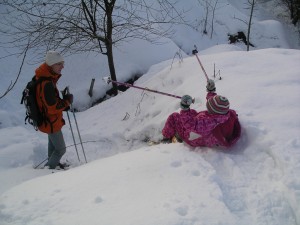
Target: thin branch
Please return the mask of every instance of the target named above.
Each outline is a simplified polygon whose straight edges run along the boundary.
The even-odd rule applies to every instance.
[[[21,66],[20,65],[19,71],[17,77],[12,85],[12,80],[9,86],[6,91],[5,91],[3,95],[0,96],[0,100],[1,99],[9,93],[14,87],[18,80],[22,70],[22,68],[24,64],[25,59],[27,54],[28,48],[29,50],[29,45],[30,41],[28,41],[27,47],[26,47],[22,61]]]

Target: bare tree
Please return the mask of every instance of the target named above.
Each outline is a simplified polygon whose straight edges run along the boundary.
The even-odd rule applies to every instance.
[[[204,24],[203,33],[206,34],[208,33],[207,28],[207,27],[209,24],[209,22],[208,21],[210,16],[209,16],[211,13],[211,23],[210,25],[211,29],[210,33],[210,37],[212,40],[212,36],[214,31],[214,23],[215,11],[216,11],[219,0],[213,0],[215,1],[207,0],[198,0],[198,3],[203,6],[203,8],[205,12]]]
[[[247,9],[250,9],[249,21],[242,20],[242,19],[234,17],[237,19],[241,21],[247,25],[247,37],[245,37],[244,32],[238,32],[240,37],[238,38],[242,38],[244,43],[247,45],[247,51],[249,51],[250,47],[250,45],[253,46],[250,42],[250,35],[252,23],[252,19],[255,8],[255,6],[257,2],[257,0],[247,0]]]
[[[248,25],[247,34],[247,51],[249,51],[250,41],[250,36],[252,21],[253,14],[255,5],[256,5],[257,1],[258,0],[248,0],[248,4],[250,5],[250,13]]]
[[[211,28],[211,33],[210,37],[212,40],[212,36],[214,31],[214,23],[215,11],[217,7],[218,1],[219,0],[216,0],[213,6],[212,7],[212,13]]]
[[[282,4],[285,5],[288,10],[290,14],[290,17],[292,22],[296,27],[296,25],[298,22],[300,18],[300,0],[281,0]]]
[[[134,38],[144,39],[153,42],[157,41],[158,37],[172,35],[172,24],[183,22],[183,12],[179,12],[175,10],[176,0],[158,0],[150,3],[143,0],[66,0],[51,0],[47,1],[37,0],[2,0],[0,4],[6,7],[5,25],[3,21],[2,26],[6,25],[6,29],[1,32],[11,37],[10,42],[5,44],[9,44],[19,47],[23,53],[29,39],[29,49],[39,55],[50,49],[57,49],[64,53],[74,54],[73,53],[96,51],[107,56],[108,64],[112,80],[117,80],[114,63],[113,52],[113,46],[122,41],[128,41]],[[114,84],[114,94],[117,95],[117,86]]]
[[[205,13],[204,24],[203,33],[205,34],[209,33],[207,31],[208,17],[210,10],[211,4],[210,6],[210,1],[207,0],[203,2],[204,1],[198,0],[199,4],[202,4],[200,5],[204,4],[203,7],[204,7]]]

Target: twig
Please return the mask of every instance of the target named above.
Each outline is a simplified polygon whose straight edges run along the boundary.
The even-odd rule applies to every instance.
[[[22,70],[22,68],[24,64],[25,59],[27,54],[27,52],[29,48],[30,41],[29,40],[25,50],[21,65],[19,69],[19,71],[16,79],[12,85],[12,80],[9,86],[6,91],[5,91],[3,95],[0,96],[0,100],[1,99],[9,93],[14,87],[18,80]]]

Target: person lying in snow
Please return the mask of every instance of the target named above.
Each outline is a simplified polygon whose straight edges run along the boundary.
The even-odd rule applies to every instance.
[[[168,118],[162,131],[164,137],[164,141],[169,140],[173,142],[181,142],[183,141],[193,147],[203,146],[210,147],[230,147],[237,142],[241,134],[241,127],[239,122],[237,113],[233,110],[229,108],[230,104],[227,98],[216,94],[215,84],[213,80],[208,80],[206,88],[207,88],[206,104],[207,110],[197,113],[194,109],[190,109],[190,106],[193,101],[189,95],[182,96],[180,104],[181,110],[179,113],[175,112],[171,114]]]

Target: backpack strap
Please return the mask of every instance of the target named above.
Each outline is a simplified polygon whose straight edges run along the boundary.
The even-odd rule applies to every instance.
[[[42,107],[41,113],[43,117],[43,120],[48,122],[46,123],[46,127],[48,123],[49,125],[50,123],[51,133],[53,133],[53,125],[56,121],[56,120],[52,122],[45,116],[45,115],[47,111],[45,105],[45,104],[42,100],[40,96],[38,97],[41,99]],[[42,82],[47,81],[52,81],[52,79],[48,77],[41,77],[35,81],[38,83],[36,83],[36,87],[37,89],[39,84],[40,91],[39,91],[41,94],[42,90]],[[35,75],[34,77],[31,79],[35,79]]]

